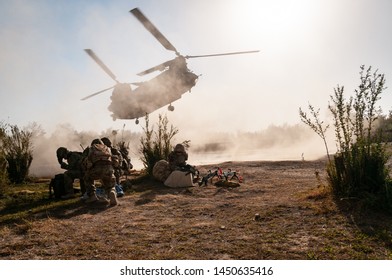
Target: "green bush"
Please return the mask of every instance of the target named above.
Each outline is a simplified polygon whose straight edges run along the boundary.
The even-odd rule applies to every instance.
[[[19,127],[15,125],[5,125],[2,123],[0,127],[1,133],[1,149],[8,163],[7,169],[8,175],[9,180],[13,183],[18,184],[24,182],[28,175],[29,170],[33,157],[32,139],[34,132],[28,129],[19,129]]]
[[[140,149],[141,155],[141,160],[148,174],[152,176],[152,170],[156,162],[163,159],[167,159],[169,154],[172,150],[172,146],[171,142],[174,136],[178,133],[178,129],[171,124],[169,128],[169,122],[167,116],[162,117],[162,115],[159,115],[159,119],[157,125],[157,130],[155,131],[153,125],[151,128],[149,124],[149,118],[146,114],[145,121],[146,125],[143,129],[144,133],[144,137],[141,137],[141,145]]]
[[[4,152],[3,145],[3,141],[6,135],[5,130],[5,126],[1,121],[0,124],[0,198],[5,192],[5,190],[8,184],[8,170],[7,172],[8,166],[8,162],[6,159]]]
[[[323,122],[320,121],[318,112],[309,104],[309,109],[313,118],[308,117],[306,113],[300,108],[300,116],[302,121],[313,129],[324,141],[327,150],[328,158],[327,171],[329,183],[334,193],[340,197],[368,197],[370,194],[385,198],[389,196],[389,171],[386,165],[388,158],[381,134],[375,127],[375,123],[381,113],[376,106],[381,94],[385,88],[385,78],[383,74],[378,74],[377,71],[372,72],[371,67],[366,68],[361,66],[359,87],[355,92],[355,97],[350,97],[347,101],[344,97],[344,87],[339,86],[334,90],[334,94],[331,98],[331,102],[328,107],[333,117],[333,122],[335,129],[335,139],[337,151],[332,160],[329,154],[325,134],[328,126],[323,126]]]
[[[2,152],[1,150],[0,153],[0,197],[3,195],[8,184],[8,174],[7,170],[8,162],[7,162],[5,157]]]

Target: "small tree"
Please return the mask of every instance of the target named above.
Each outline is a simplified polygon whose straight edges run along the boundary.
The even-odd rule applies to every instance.
[[[346,101],[344,97],[344,87],[339,86],[334,90],[334,94],[331,98],[331,102],[328,107],[330,112],[332,113],[335,132],[337,151],[332,162],[330,159],[327,168],[329,182],[335,194],[339,196],[360,196],[366,193],[378,194],[383,193],[387,193],[387,182],[389,178],[389,173],[386,167],[387,158],[384,145],[379,134],[374,133],[375,129],[374,125],[380,113],[376,106],[382,92],[385,88],[385,76],[372,71],[371,67],[367,68],[361,66],[360,76],[361,82],[358,89],[355,92],[355,96]],[[322,122],[319,121],[318,111],[315,111],[313,107],[309,105],[310,110],[315,120],[310,119],[300,108],[300,116],[302,121],[309,126],[319,135],[323,138],[328,153],[328,149],[325,139],[325,132],[328,126],[322,128]]]
[[[27,178],[30,166],[33,159],[32,153],[33,155],[32,138],[35,132],[27,129],[21,130],[15,125],[2,125],[2,151],[8,163],[8,167],[7,168],[9,180],[13,183],[22,183]]]
[[[300,107],[299,111],[300,117],[302,122],[303,122],[312,128],[312,130],[316,132],[322,139],[323,140],[329,162],[331,162],[328,146],[326,138],[326,131],[328,130],[329,126],[330,125],[324,125],[324,122],[320,120],[319,115],[319,113],[320,109],[315,110],[313,106],[309,104],[308,107],[313,118],[313,119],[306,114]]]
[[[8,173],[7,171],[8,167],[8,163],[2,151],[0,149],[0,197],[3,195],[8,183]]]
[[[152,175],[152,170],[156,162],[163,159],[167,159],[169,154],[172,150],[172,146],[171,142],[174,136],[178,133],[178,129],[171,125],[169,127],[169,122],[167,116],[162,117],[160,114],[157,125],[157,130],[155,131],[153,125],[151,128],[149,124],[149,118],[147,114],[145,118],[146,125],[143,129],[144,133],[144,137],[141,137],[141,142],[140,151],[142,155],[141,160],[148,174]]]
[[[8,162],[5,157],[3,145],[3,141],[6,135],[5,131],[5,127],[6,127],[3,122],[0,122],[0,197],[4,192],[8,183],[8,170],[7,172],[8,166]]]

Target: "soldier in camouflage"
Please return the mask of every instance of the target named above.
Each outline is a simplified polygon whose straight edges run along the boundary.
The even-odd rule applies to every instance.
[[[96,194],[96,190],[94,182],[96,180],[100,180],[102,184],[102,187],[109,199],[109,204],[112,206],[117,205],[118,203],[115,190],[115,184],[116,180],[114,174],[114,169],[112,163],[112,155],[109,147],[103,144],[103,142],[99,139],[94,139],[90,145],[86,161],[86,167],[87,169],[85,174],[84,179],[86,185],[88,198],[85,202],[95,202],[99,200]]]
[[[188,155],[183,144],[177,144],[174,149],[169,155],[168,158],[169,166],[171,170],[172,171],[180,169],[186,166],[186,162],[188,159]]]
[[[106,146],[110,148],[112,155],[112,164],[114,171],[114,175],[116,180],[115,189],[118,197],[120,197],[124,195],[120,180],[122,173],[122,164],[123,160],[124,160],[120,151],[112,146],[112,144],[109,138],[105,137],[104,136],[101,140]]]
[[[81,192],[84,193],[85,191],[85,186],[83,178],[83,174],[82,165],[83,156],[81,152],[68,151],[68,149],[64,147],[59,147],[56,152],[57,158],[61,168],[66,170],[64,173],[64,180],[65,192],[67,193],[60,198],[66,199],[74,197],[74,193],[73,184],[76,179],[80,179],[80,184]]]

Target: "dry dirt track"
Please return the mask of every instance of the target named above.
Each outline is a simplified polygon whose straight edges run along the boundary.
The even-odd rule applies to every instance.
[[[69,208],[38,214],[34,220],[22,229],[15,227],[3,228],[0,233],[1,246],[0,251],[0,259],[276,259],[392,259],[391,253],[382,242],[363,233],[372,231],[376,234],[378,229],[366,221],[360,222],[353,216],[343,214],[329,196],[325,194],[314,172],[319,172],[322,181],[325,177],[324,173],[325,161],[283,161],[281,162],[229,162],[220,165],[224,170],[228,168],[239,170],[244,178],[244,182],[237,188],[217,187],[211,184],[206,187],[196,187],[185,189],[169,189],[152,182],[133,186],[136,190],[119,199],[121,205],[110,208],[99,206],[88,206],[76,200]],[[198,169],[203,173],[214,166],[204,166]]]

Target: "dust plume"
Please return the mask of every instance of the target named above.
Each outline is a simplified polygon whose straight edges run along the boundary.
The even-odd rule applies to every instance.
[[[64,124],[57,126],[54,132],[47,136],[44,131],[35,136],[33,140],[33,159],[30,170],[30,175],[40,177],[51,177],[56,174],[64,172],[57,161],[56,150],[60,147],[64,147],[71,151],[75,151],[82,152],[84,148],[88,147],[93,139],[107,137],[111,140],[114,145],[119,142],[125,142],[126,145],[129,145],[129,153],[132,162],[135,157],[137,157],[137,150],[139,143],[140,133],[135,133],[125,130],[121,131],[108,129],[99,133],[91,131],[77,131],[68,124]]]
[[[189,150],[189,164],[206,164],[217,163],[225,161],[271,160],[313,160],[325,156],[326,152],[321,139],[310,129],[301,124],[296,125],[283,125],[281,126],[271,125],[265,129],[255,132],[248,132],[226,133],[219,132],[206,134],[191,139],[191,146]],[[332,147],[333,143],[328,145]]]
[[[172,142],[173,146],[185,140],[191,140],[188,152],[189,156],[188,163],[195,166],[218,163],[229,161],[268,160],[312,160],[325,156],[325,151],[322,142],[313,131],[303,125],[271,125],[265,129],[255,132],[239,132],[235,133],[223,132],[218,132],[200,135],[181,129]],[[99,133],[91,131],[78,131],[68,124],[61,124],[49,135],[43,132],[35,136],[33,140],[33,160],[30,170],[30,175],[38,177],[51,177],[56,174],[64,172],[57,163],[56,152],[57,148],[64,147],[72,151],[80,151],[89,146],[92,140],[96,138],[108,137],[114,143],[125,142],[129,147],[129,152],[134,169],[139,170],[143,169],[139,151],[142,132],[133,132],[124,129],[120,131],[108,129]]]

